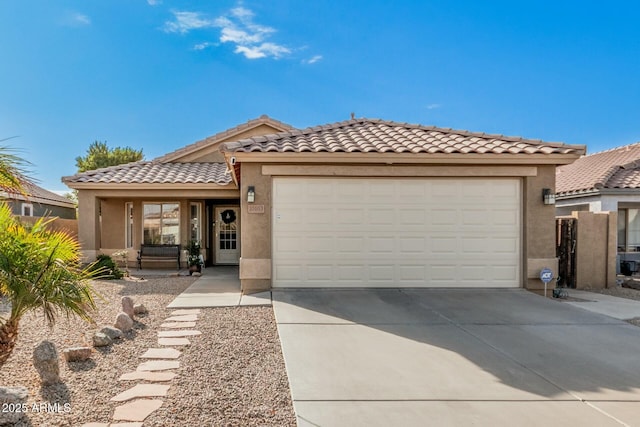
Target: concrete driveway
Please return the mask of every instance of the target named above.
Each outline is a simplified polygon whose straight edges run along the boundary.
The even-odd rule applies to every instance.
[[[299,426],[480,425],[500,426],[549,425],[610,426],[640,425],[640,328],[615,319],[541,297],[523,290],[466,290],[369,289],[365,290],[286,290],[273,292],[273,304]]]

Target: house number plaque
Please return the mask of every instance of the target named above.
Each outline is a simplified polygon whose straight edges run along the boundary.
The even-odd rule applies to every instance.
[[[264,205],[248,205],[248,213],[253,214],[262,214],[265,212],[265,208]]]

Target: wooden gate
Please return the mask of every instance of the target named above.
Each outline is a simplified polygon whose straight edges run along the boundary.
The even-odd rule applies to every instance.
[[[578,222],[576,218],[556,218],[556,254],[559,263],[558,280],[558,287],[576,288],[576,260],[577,230]]]

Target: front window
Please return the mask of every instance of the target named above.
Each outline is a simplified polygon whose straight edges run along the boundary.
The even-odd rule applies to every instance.
[[[179,203],[145,203],[143,206],[143,240],[144,244],[179,244],[180,240],[179,235]]]
[[[134,246],[133,239],[133,203],[127,202],[125,205],[125,248],[131,248]]]
[[[623,208],[618,210],[618,245],[618,251],[625,252],[629,252],[640,251],[640,209]]]
[[[201,241],[201,203],[190,203],[190,240],[195,241]]]

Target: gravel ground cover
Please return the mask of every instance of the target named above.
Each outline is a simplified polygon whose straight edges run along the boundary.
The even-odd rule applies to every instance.
[[[143,426],[266,426],[292,426],[296,425],[287,377],[275,320],[272,307],[227,307],[202,309],[195,328],[203,333],[199,337],[189,337],[192,346],[184,349],[180,358],[181,366],[177,371],[178,375],[174,380],[162,407],[149,416]]]
[[[106,349],[96,349],[88,362],[65,363],[62,352],[66,347],[91,346],[91,332],[97,328],[75,318],[59,318],[52,330],[47,327],[41,314],[29,314],[21,320],[18,344],[11,357],[0,371],[0,386],[25,386],[29,391],[29,411],[20,426],[78,426],[88,422],[109,422],[117,403],[110,401],[111,397],[133,386],[137,382],[121,382],[117,380],[122,373],[135,370],[141,360],[137,357],[149,348],[157,347],[157,333],[159,326],[172,311],[165,306],[196,279],[188,277],[161,277],[142,282],[118,281],[96,281],[94,287],[105,299],[97,301],[98,309],[93,315],[97,325],[111,325],[121,308],[120,298],[125,295],[146,306],[150,313],[137,319],[133,329],[120,341]],[[173,425],[296,425],[273,312],[270,307],[244,307],[203,310],[196,327],[204,335],[190,338],[192,346],[184,348],[178,377],[171,382],[171,389],[161,409],[146,420],[144,425],[166,426]],[[61,384],[41,388],[38,375],[32,363],[33,348],[44,338],[54,342],[59,353]]]

